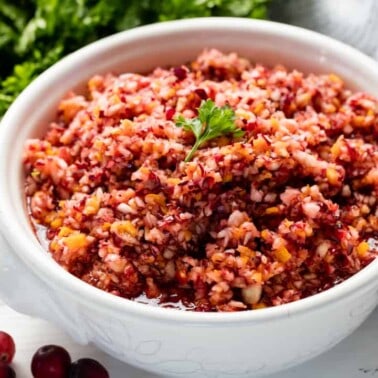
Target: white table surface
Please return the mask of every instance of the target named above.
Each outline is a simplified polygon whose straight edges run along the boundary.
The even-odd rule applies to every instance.
[[[272,18],[279,21],[307,27],[324,33],[349,43],[378,59],[378,25],[376,21],[378,14],[378,0],[301,0],[286,0],[279,3]],[[15,312],[0,302],[0,329],[6,331],[14,336],[17,350],[14,365],[18,378],[30,378],[30,360],[35,350],[43,345],[52,343],[62,345],[68,349],[73,359],[84,357],[91,357],[99,360],[108,368],[111,378],[154,378],[155,376],[133,368],[111,358],[92,346],[79,346],[63,332],[45,321],[28,317]],[[361,378],[378,377],[378,310],[377,309],[364,324],[353,334],[327,353],[311,361],[282,373],[274,375],[268,378]]]
[[[0,302],[0,329],[12,334],[16,343],[16,356],[13,364],[17,374],[17,378],[31,378],[30,367],[31,358],[35,350],[42,345],[51,344],[57,344],[66,347],[74,360],[83,357],[91,357],[97,359],[107,367],[111,378],[154,378],[158,377],[126,365],[108,356],[92,346],[80,346],[63,332],[45,321],[19,314]],[[327,353],[293,369],[268,377],[271,378],[361,378],[378,377],[378,309],[370,317],[357,331]]]

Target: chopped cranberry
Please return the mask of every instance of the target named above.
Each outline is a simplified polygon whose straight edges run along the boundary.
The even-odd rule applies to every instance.
[[[214,186],[215,183],[215,179],[213,177],[209,176],[207,177],[205,177],[202,182],[202,189],[203,189],[207,190]]]
[[[73,363],[72,364],[70,369],[68,378],[109,378],[109,375],[107,371],[100,363],[95,360],[88,358],[82,358]]]
[[[187,71],[182,67],[177,67],[173,68],[173,70],[174,75],[178,78],[177,79],[180,81],[184,80],[187,76]]]
[[[207,92],[203,89],[202,88],[198,88],[194,90],[195,94],[199,97],[201,98],[199,99],[206,100],[208,97]]]
[[[153,172],[150,172],[148,176],[148,180],[144,182],[145,187],[149,189],[150,190],[155,190],[161,187],[161,182],[159,176]]]
[[[173,108],[168,108],[166,111],[165,116],[166,114],[166,119],[168,120],[172,120],[175,114],[175,109]]]
[[[34,378],[67,378],[68,373],[70,368],[71,360],[69,353],[63,348],[59,346],[53,345],[47,345],[38,349],[32,358],[31,369]]]
[[[256,121],[251,121],[253,122],[247,122],[246,126],[245,127],[246,130],[249,131],[254,131],[257,127],[258,125]]]
[[[12,362],[15,352],[15,344],[13,339],[8,333],[1,331],[0,332],[0,363],[9,364]]]
[[[16,378],[16,374],[12,367],[11,367],[8,365],[4,364],[0,364],[0,378]]]

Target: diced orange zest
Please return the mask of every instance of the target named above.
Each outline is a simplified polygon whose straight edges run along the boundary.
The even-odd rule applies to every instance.
[[[100,201],[98,197],[94,196],[92,196],[86,200],[86,203],[83,211],[84,215],[92,215],[97,214],[98,211],[100,207]]]
[[[330,73],[328,77],[329,79],[329,80],[335,83],[342,83],[342,79],[337,75],[333,73],[331,73],[331,75]]]
[[[328,167],[326,170],[326,175],[327,179],[331,185],[337,185],[339,182],[340,178],[338,173],[336,169],[331,167]]]
[[[146,203],[151,205],[156,204],[163,206],[165,205],[165,197],[161,194],[150,194],[152,193],[145,195],[145,199]]]
[[[297,95],[296,100],[298,106],[303,107],[307,106],[310,102],[312,98],[312,94],[310,92],[306,92],[299,95]]]
[[[254,310],[266,308],[267,306],[267,305],[261,302],[262,303],[253,304],[252,307]]]
[[[270,119],[271,123],[272,129],[276,131],[277,130],[278,130],[280,126],[279,122],[276,118],[272,118]]]
[[[252,144],[254,149],[256,153],[262,153],[266,151],[267,151],[268,147],[269,147],[268,144],[265,139],[261,136],[252,141]]]
[[[133,237],[136,237],[138,233],[138,231],[131,221],[125,220],[127,221],[118,221],[114,222],[111,226],[111,231],[113,232],[122,234],[123,233],[127,233]]]
[[[340,154],[341,152],[341,143],[338,139],[332,146],[330,150],[331,154],[333,158],[337,158]]]
[[[263,279],[263,277],[262,273],[258,272],[254,272],[252,275],[252,279],[257,283],[261,283]]]
[[[175,186],[173,185],[178,185],[181,181],[181,179],[177,178],[173,178],[173,177],[171,178],[167,178],[167,184],[171,185]]]
[[[240,228],[234,228],[232,231],[232,236],[234,239],[238,239],[243,238],[245,234],[243,230]]]
[[[241,256],[252,257],[256,256],[255,255],[255,252],[249,248],[245,246],[241,245],[239,245],[237,249]]]
[[[58,218],[53,219],[50,224],[50,227],[54,228],[55,229],[56,229],[62,226],[63,222],[62,218],[56,217]]]
[[[60,230],[58,234],[59,237],[65,237],[71,234],[74,231],[70,228],[65,226],[63,226]]]
[[[261,231],[261,236],[264,240],[268,240],[270,235],[268,230],[265,229]]]
[[[254,114],[258,115],[264,110],[265,106],[263,102],[258,102],[253,108],[252,110]]]
[[[224,261],[225,257],[223,253],[219,252],[214,253],[211,257],[211,261],[216,264],[218,264]]]
[[[366,255],[369,250],[369,244],[365,241],[364,241],[360,243],[356,248],[357,253],[359,257],[363,257],[366,256]]]
[[[244,266],[245,265],[248,263],[249,259],[249,257],[245,255],[241,256],[239,258]]]
[[[280,248],[274,251],[275,256],[278,261],[284,263],[285,263],[290,260],[292,256],[286,247],[280,247]]]
[[[374,110],[370,109],[368,109],[365,115],[355,115],[352,119],[352,125],[356,127],[365,128],[372,126],[372,125],[374,122],[375,117],[374,116]]]
[[[279,213],[279,208],[277,207],[271,207],[269,208],[268,208],[265,210],[265,214],[269,215],[271,214],[275,214]]]
[[[184,233],[184,238],[186,242],[190,241],[192,238],[192,232],[188,231],[190,230],[185,230]]]
[[[55,239],[53,240],[52,240],[50,244],[50,248],[52,251],[56,251],[58,248],[58,243]]]
[[[40,171],[35,169],[31,172],[31,176],[34,178],[36,178],[40,175]]]
[[[111,223],[109,222],[104,222],[102,225],[103,232],[104,231],[108,231],[111,227]]]
[[[49,212],[45,217],[44,221],[49,224],[53,221],[57,214],[55,213],[57,212],[51,211],[53,212]]]
[[[89,244],[87,239],[87,235],[84,234],[79,232],[74,232],[68,236],[63,239],[65,245],[71,250],[75,250],[79,249],[84,248]]]

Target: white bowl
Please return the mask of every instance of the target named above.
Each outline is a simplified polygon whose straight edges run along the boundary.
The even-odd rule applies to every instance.
[[[91,342],[118,359],[147,370],[168,376],[217,377],[264,375],[296,365],[329,349],[357,328],[375,307],[378,299],[378,261],[374,262],[347,281],[323,293],[289,304],[263,310],[234,313],[195,313],[154,307],[129,301],[103,292],[70,275],[51,259],[38,242],[30,226],[24,202],[21,156],[25,139],[41,134],[47,123],[53,116],[59,99],[72,88],[79,88],[92,75],[109,71],[147,71],[158,65],[172,65],[189,61],[205,47],[214,47],[226,51],[235,51],[253,60],[268,64],[280,63],[308,72],[335,72],[345,78],[349,85],[378,95],[378,65],[354,49],[321,35],[298,28],[269,22],[227,18],[209,19],[204,18],[153,25],[118,34],[95,43],[67,57],[40,76],[21,94],[2,120],[0,130],[0,229],[2,234],[0,249],[0,292],[5,301],[16,310],[46,319],[60,326],[81,344]]]

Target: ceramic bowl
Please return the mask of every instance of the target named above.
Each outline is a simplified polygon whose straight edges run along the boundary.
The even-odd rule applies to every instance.
[[[350,87],[368,91],[378,96],[378,67],[376,63],[356,50],[324,36],[298,28],[270,22],[227,18],[208,19],[204,18],[151,25],[115,35],[92,44],[67,57],[45,72],[22,93],[3,118],[0,129],[0,265],[0,294],[11,307],[21,312],[46,319],[58,325],[80,343],[91,343],[118,359],[146,370],[167,376],[214,377],[243,377],[269,374],[300,363],[329,349],[357,328],[376,306],[378,299],[378,261],[374,262],[350,279],[327,291],[296,302],[272,308],[235,313],[196,313],[153,307],[117,297],[101,291],[68,274],[41,247],[29,223],[23,192],[23,170],[21,160],[24,143],[27,138],[41,135],[49,120],[53,118],[57,103],[71,89],[80,89],[91,76],[98,73],[129,71],[145,72],[159,65],[175,65],[191,61],[203,48],[213,47],[226,51],[234,51],[253,60],[269,65],[278,63],[307,72],[334,72],[342,76]]]

